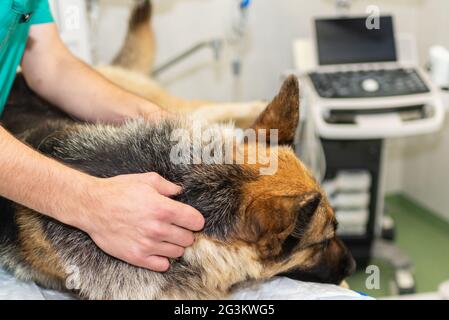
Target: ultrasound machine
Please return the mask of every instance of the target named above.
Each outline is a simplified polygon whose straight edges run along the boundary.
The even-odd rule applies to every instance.
[[[314,40],[300,39],[294,42],[294,55],[296,67],[303,85],[302,108],[306,107],[306,132],[301,134],[301,142],[298,146],[301,156],[310,159],[313,171],[318,171],[339,221],[339,232],[361,267],[367,266],[373,257],[384,259],[395,268],[395,287],[398,293],[412,293],[415,287],[410,259],[393,245],[394,225],[391,219],[384,215],[385,139],[432,133],[440,128],[444,119],[444,107],[437,90],[411,55],[415,49],[412,41],[400,39],[395,35],[393,16],[379,16],[378,28],[368,25],[366,17],[344,17],[318,18],[314,20]]]

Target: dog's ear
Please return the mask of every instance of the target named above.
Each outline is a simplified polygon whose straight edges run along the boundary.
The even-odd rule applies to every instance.
[[[318,207],[321,200],[321,195],[317,192],[311,192],[299,197],[294,197],[278,196],[255,200],[247,210],[244,217],[242,228],[239,233],[243,240],[254,244],[258,247],[261,257],[273,257],[281,254],[285,254],[286,250],[290,250],[300,242],[302,235],[308,227]],[[290,249],[285,248],[285,241],[289,241]]]
[[[295,134],[299,120],[299,86],[297,78],[291,74],[284,82],[278,94],[267,107],[259,116],[251,128],[256,130],[265,129],[266,131],[267,142],[270,142],[270,129],[278,129],[278,143],[285,145],[292,145],[294,140]]]

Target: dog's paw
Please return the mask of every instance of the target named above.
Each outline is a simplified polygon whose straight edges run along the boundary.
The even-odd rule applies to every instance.
[[[251,101],[253,102],[231,103],[220,103],[205,105],[192,113],[191,118],[206,121],[210,123],[225,122],[229,122],[231,121],[235,123],[237,127],[245,128],[249,127],[266,107],[268,103],[260,101]]]

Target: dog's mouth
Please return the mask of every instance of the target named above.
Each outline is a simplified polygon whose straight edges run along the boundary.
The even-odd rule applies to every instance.
[[[340,274],[334,274],[330,271],[324,270],[319,267],[318,268],[306,269],[297,268],[299,269],[293,269],[289,271],[278,274],[278,276],[285,277],[295,280],[306,282],[326,283],[338,285],[344,281],[352,272],[347,272]]]

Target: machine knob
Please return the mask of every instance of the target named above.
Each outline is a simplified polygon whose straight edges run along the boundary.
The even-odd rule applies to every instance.
[[[367,92],[375,92],[379,90],[380,86],[378,82],[374,79],[365,79],[362,83],[362,88]]]

